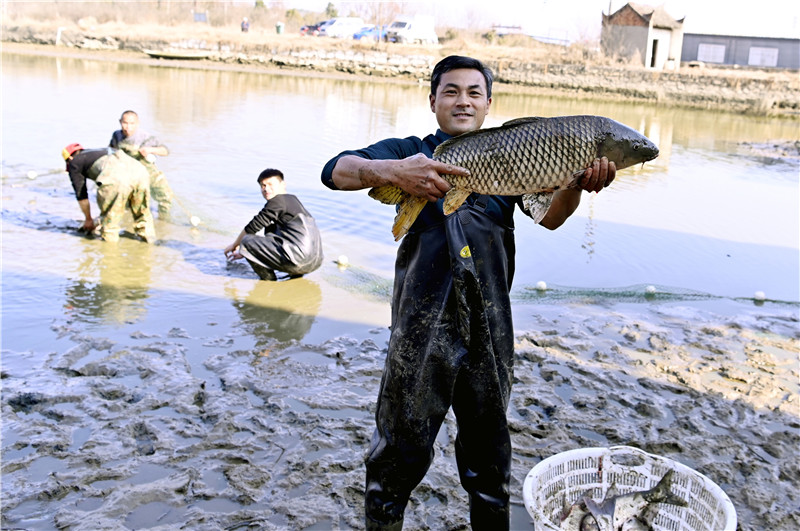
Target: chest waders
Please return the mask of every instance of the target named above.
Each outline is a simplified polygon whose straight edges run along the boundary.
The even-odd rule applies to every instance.
[[[152,214],[149,207],[150,198],[147,172],[137,161],[118,149],[98,159],[89,169],[89,178],[95,179],[98,186],[96,197],[97,203],[100,210],[101,236],[106,241],[118,241],[120,228],[126,209],[132,214],[134,225],[134,233],[149,243],[155,242],[156,236]]]
[[[511,448],[506,415],[513,374],[514,337],[509,296],[514,266],[513,230],[498,224],[484,212],[487,197],[479,196],[474,205],[465,205],[441,223],[405,237],[398,251],[392,312],[392,332],[377,404],[375,431],[366,464],[365,512],[367,529],[401,529],[404,511],[411,492],[423,478],[433,460],[433,445],[449,407],[453,408],[458,426],[455,448],[460,480],[470,499],[470,518],[473,529],[502,530],[509,528],[509,491]]]
[[[157,202],[159,214],[165,215],[168,214],[174,199],[174,194],[168,182],[164,173],[157,167],[155,163],[149,161],[140,154],[139,150],[142,146],[141,141],[134,143],[127,139],[123,138],[118,144],[119,149],[124,151],[130,156],[144,166],[148,173],[151,199]],[[145,140],[149,137],[144,137]]]
[[[291,275],[303,275],[314,271],[321,266],[323,259],[322,244],[320,234],[315,221],[313,217],[303,214],[298,214],[290,223],[264,235],[254,234],[245,235],[241,242],[240,252],[262,279],[275,279],[275,271],[285,272]]]

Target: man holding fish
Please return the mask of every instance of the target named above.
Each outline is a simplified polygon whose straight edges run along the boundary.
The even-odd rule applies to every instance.
[[[478,59],[451,55],[437,63],[431,77],[430,109],[435,113],[440,130],[423,138],[387,139],[363,149],[343,152],[328,162],[322,171],[322,183],[335,190],[373,189],[369,194],[383,202],[399,204],[399,219],[409,204],[424,200],[394,231],[398,240],[407,232],[398,249],[392,307],[391,337],[376,412],[377,426],[366,462],[365,516],[367,529],[401,529],[409,495],[425,475],[433,459],[433,445],[445,415],[452,406],[458,425],[455,451],[462,485],[469,494],[472,529],[508,530],[511,445],[506,416],[513,374],[514,336],[509,293],[514,273],[513,213],[516,205],[530,215],[519,191],[508,194],[495,176],[486,175],[498,191],[471,193],[479,187],[450,184],[458,178],[476,178],[466,163],[435,160],[436,147],[454,137],[478,133],[491,107],[492,73]],[[578,208],[582,191],[599,192],[614,180],[617,166],[597,151],[580,166],[569,168],[570,182],[525,187],[525,194],[547,193],[546,211],[533,218],[551,231],[562,225]],[[460,187],[465,200],[446,216],[445,194]],[[501,174],[514,172],[508,161],[500,169]],[[542,170],[541,174],[557,173],[553,168]]]

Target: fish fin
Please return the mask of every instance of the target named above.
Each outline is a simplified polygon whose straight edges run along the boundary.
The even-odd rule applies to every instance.
[[[521,125],[548,119],[543,117],[524,117],[522,118],[512,119],[497,127],[483,128],[469,131],[448,139],[439,144],[435,149],[431,157],[435,160],[439,160],[440,155],[447,150],[454,144],[461,142],[466,138],[476,136],[490,135],[501,129]]]
[[[650,504],[645,507],[637,518],[638,521],[643,525],[645,529],[649,530],[653,530],[653,523],[660,510],[660,504]]]
[[[446,194],[444,199],[443,208],[444,214],[448,215],[457,210],[469,196],[472,192],[463,188],[453,187]]]
[[[552,202],[554,196],[554,192],[538,192],[540,193],[526,194],[522,196],[523,212],[527,215],[532,218],[535,223],[539,224],[544,217]]]
[[[458,144],[471,137],[491,136],[496,132],[502,129],[509,124],[514,124],[515,122],[524,123],[538,119],[539,118],[521,118],[507,122],[504,126],[494,127],[482,128],[466,132],[454,137],[449,138],[438,145],[434,150],[432,157],[435,160],[441,160],[440,156],[450,148],[454,144]]]
[[[671,492],[669,492],[665,500],[661,503],[674,505],[676,506],[685,507],[689,505],[684,499],[677,495]]]
[[[392,228],[392,232],[396,241],[400,240],[409,230],[420,213],[427,203],[426,199],[413,196],[409,195],[400,205]]]
[[[614,513],[613,500],[610,508],[608,507],[609,503],[605,502],[601,505],[590,498],[585,498],[585,505],[591,515],[594,519],[600,531],[613,531],[613,511]]]
[[[485,134],[486,129],[479,129],[463,133],[455,137],[452,137],[440,143],[434,150],[431,158],[435,160],[440,160],[440,156],[454,144],[456,144],[464,140],[464,138]]]
[[[525,124],[540,121],[546,119],[543,117],[539,117],[533,116],[535,117],[525,117],[513,119],[503,123],[501,127],[504,127]]]
[[[573,189],[580,188],[580,184],[586,173],[586,169],[576,171],[572,173],[572,180],[567,184],[566,188]]]
[[[618,486],[616,482],[612,482],[605,494],[604,499],[608,500],[615,497],[620,496],[621,496]]]
[[[377,187],[371,188],[368,195],[384,204],[399,204],[411,196],[409,194],[398,187],[393,185],[384,185]]]

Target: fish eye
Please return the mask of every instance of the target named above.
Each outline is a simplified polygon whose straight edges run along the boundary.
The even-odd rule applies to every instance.
[[[637,150],[638,150],[640,146],[638,144],[634,144],[633,148],[635,152]]]

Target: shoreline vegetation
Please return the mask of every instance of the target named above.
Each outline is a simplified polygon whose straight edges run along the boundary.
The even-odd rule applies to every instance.
[[[441,43],[436,46],[408,45],[299,35],[300,25],[325,19],[325,14],[305,14],[307,21],[272,7],[253,19],[252,10],[240,10],[251,15],[251,30],[245,34],[237,27],[241,17],[232,12],[216,17],[218,25],[153,19],[142,13],[138,22],[127,22],[122,14],[99,16],[87,8],[66,15],[57,11],[67,9],[56,2],[51,13],[25,14],[21,6],[9,6],[3,15],[2,46],[6,52],[68,55],[125,62],[169,61],[170,66],[193,68],[291,72],[304,75],[337,76],[410,83],[426,83],[433,65],[441,58],[451,54],[472,55],[484,61],[495,72],[497,92],[515,92],[724,111],[758,116],[800,119],[800,78],[797,71],[683,65],[676,71],[659,71],[603,57],[596,43],[585,42],[565,46],[543,43],[521,35],[498,37],[495,33],[437,28]],[[143,50],[207,50],[208,58],[197,60],[151,59]],[[278,30],[279,20],[293,18]],[[49,2],[34,2],[40,9]]]

